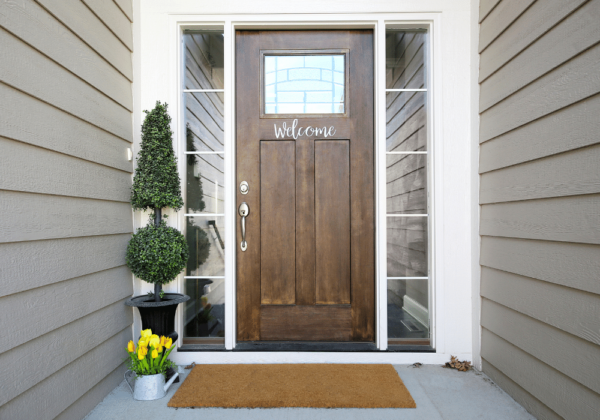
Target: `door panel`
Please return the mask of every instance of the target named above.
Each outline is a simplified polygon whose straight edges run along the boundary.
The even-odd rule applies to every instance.
[[[295,145],[293,141],[261,141],[260,159],[261,229],[261,304],[295,304],[295,204]]]
[[[251,210],[246,220],[247,251],[240,251],[241,231],[239,221],[237,232],[237,337],[238,341],[281,340],[306,341],[373,341],[375,313],[373,115],[373,39],[371,31],[241,31],[236,34],[237,183],[249,182],[249,194],[237,193],[237,205],[245,201]],[[304,109],[301,101],[320,111],[335,110],[328,114],[260,114],[265,82],[274,86],[275,77],[285,82],[266,93],[279,96],[266,110],[272,110],[286,101],[299,101],[292,108],[286,104],[280,109]],[[279,60],[269,59],[269,81],[261,73],[261,61],[270,55],[290,55],[291,59]],[[314,106],[315,98],[326,98],[322,105]],[[290,63],[303,63],[291,71]]]
[[[315,218],[316,246],[316,304],[350,304],[350,164],[349,142],[345,140],[334,140],[330,141],[315,141]]]

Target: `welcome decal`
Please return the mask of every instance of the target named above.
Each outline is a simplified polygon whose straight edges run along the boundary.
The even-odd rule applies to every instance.
[[[290,138],[297,139],[301,137],[324,137],[326,138],[335,135],[336,131],[335,126],[325,127],[321,127],[323,128],[309,126],[305,127],[298,127],[298,120],[294,119],[291,126],[288,126],[286,122],[283,122],[279,128],[277,124],[274,124],[275,135],[277,139]]]

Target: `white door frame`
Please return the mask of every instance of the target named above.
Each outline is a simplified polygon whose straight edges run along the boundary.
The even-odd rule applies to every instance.
[[[235,228],[237,221],[235,207],[235,50],[235,29],[299,29],[370,28],[374,30],[375,46],[375,81],[376,215],[376,345],[381,352],[365,353],[239,352],[225,351],[209,352],[173,352],[173,360],[179,364],[201,361],[208,363],[284,363],[288,362],[411,363],[418,361],[426,363],[441,363],[447,360],[449,353],[470,359],[470,341],[463,352],[446,348],[445,332],[449,327],[445,311],[445,303],[453,294],[446,294],[444,270],[438,270],[444,263],[444,220],[448,223],[455,214],[444,213],[444,190],[449,185],[443,182],[444,160],[448,158],[443,146],[442,54],[442,14],[438,12],[426,13],[328,14],[217,15],[190,14],[167,14],[168,32],[166,43],[158,52],[168,59],[164,69],[168,72],[168,84],[160,99],[169,102],[174,126],[176,152],[180,152],[180,139],[185,139],[182,129],[182,97],[181,93],[182,69],[182,34],[184,29],[207,29],[214,26],[224,28],[225,56],[225,162],[227,193],[225,200],[225,228],[226,232],[225,267],[226,330],[225,343],[226,351],[235,347],[236,298],[235,293]],[[433,175],[430,186],[432,212],[429,220],[430,242],[430,271],[431,339],[436,353],[402,353],[384,352],[387,348],[387,317],[385,199],[385,165],[378,164],[385,155],[385,25],[401,28],[427,27],[430,34],[428,117],[431,157],[429,173]],[[167,291],[183,292],[183,280],[178,280],[166,286]],[[183,212],[171,217],[170,223],[181,229],[184,225]],[[458,245],[470,250],[470,231],[458,239]],[[458,334],[470,340],[471,317],[466,320],[465,331]],[[470,271],[463,274],[465,290],[470,290]],[[177,330],[182,331],[182,311],[178,311]],[[136,283],[136,291],[143,292],[145,285]],[[141,107],[138,102],[136,114],[150,106]],[[146,61],[137,59],[137,70]],[[149,29],[142,28],[137,35],[144,35]],[[464,106],[469,106],[467,93]]]

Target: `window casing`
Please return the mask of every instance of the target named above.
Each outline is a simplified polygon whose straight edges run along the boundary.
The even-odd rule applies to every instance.
[[[431,238],[433,229],[430,193],[433,185],[432,166],[431,116],[430,91],[426,83],[431,77],[428,66],[429,56],[428,33],[422,30],[402,29],[403,25],[396,23],[383,26],[380,20],[378,24],[386,35],[393,32],[416,33],[425,38],[421,48],[423,52],[422,74],[423,86],[415,87],[409,83],[401,86],[376,81],[376,113],[386,113],[384,126],[379,118],[376,144],[378,172],[384,176],[378,176],[377,184],[378,194],[377,222],[378,248],[376,252],[383,255],[378,258],[379,264],[377,272],[377,346],[384,351],[389,345],[417,345],[428,344],[434,347],[434,334],[435,320],[433,307],[432,266],[433,255]],[[233,174],[235,143],[234,125],[235,117],[233,103],[227,104],[227,98],[231,103],[236,92],[227,89],[227,72],[233,75],[235,58],[229,60],[230,69],[225,68],[228,54],[233,54],[234,43],[223,48],[224,63],[221,71],[216,65],[211,71],[211,77],[202,82],[189,77],[189,69],[186,63],[186,36],[201,33],[223,34],[224,31],[187,30],[181,35],[183,39],[180,99],[180,145],[187,142],[187,124],[190,117],[184,117],[185,113],[192,114],[185,103],[205,101],[211,95],[219,97],[223,106],[223,120],[231,122],[222,126],[223,144],[210,146],[204,142],[196,143],[196,149],[180,146],[182,160],[191,155],[197,160],[185,171],[198,178],[209,184],[211,176],[203,177],[201,165],[215,166],[214,161],[208,162],[213,155],[222,159],[223,180],[216,189],[222,188],[221,197],[229,196],[229,205],[224,207],[227,200],[222,200],[223,207],[218,207],[218,199],[208,204],[210,199],[205,199],[205,207],[202,211],[186,206],[184,217],[186,226],[192,223],[197,228],[206,232],[208,237],[213,237],[213,244],[220,242],[225,263],[222,270],[210,270],[199,266],[186,271],[180,290],[187,294],[186,289],[195,291],[196,299],[192,298],[187,306],[194,304],[195,308],[189,312],[197,314],[203,306],[202,295],[206,292],[215,295],[213,284],[220,282],[229,292],[225,291],[222,301],[226,308],[223,312],[223,340],[221,336],[201,336],[196,332],[183,335],[183,345],[213,343],[222,345],[224,340],[228,349],[235,346],[235,314],[235,240],[235,210]],[[427,327],[425,337],[397,337],[392,322],[403,321],[388,311],[390,290],[398,295],[399,288],[393,284],[404,283],[405,291],[418,284],[423,289],[419,293],[426,298],[416,302],[429,311],[421,311],[420,318],[414,317]],[[425,124],[421,133],[408,142],[388,148],[388,124],[396,123],[402,114],[388,115],[388,104],[398,100],[403,94],[408,103],[422,101],[425,115]],[[388,195],[388,164],[397,166],[399,161],[405,161],[407,167],[419,165],[424,173],[413,182],[423,184],[422,192],[410,191],[406,193],[413,198],[421,193],[421,205],[424,211],[402,205],[398,208],[393,194]],[[389,249],[399,241],[407,241],[401,237],[394,237],[390,230],[415,230],[416,226],[421,231],[422,241],[421,254],[409,268],[403,271],[390,265],[388,256],[395,251]],[[386,80],[388,71],[387,60],[388,51],[377,53],[376,68],[385,68]],[[229,22],[224,27],[225,32],[230,31],[229,39],[233,40],[235,36],[235,26]],[[189,323],[189,316],[184,315],[183,324],[180,316],[179,330],[183,332],[183,325]],[[215,240],[210,222],[217,227],[219,234]],[[386,107],[382,110],[381,101],[377,97],[385,96]],[[203,279],[214,281],[209,284],[199,284]],[[218,177],[213,177],[211,187],[215,187]],[[220,85],[217,81],[219,73],[224,76]],[[424,140],[425,148],[419,148],[418,143]],[[377,35],[375,44],[382,45],[378,39],[383,36]],[[214,58],[212,51],[204,58]],[[409,297],[418,293],[406,292]],[[428,27],[428,24],[410,26]],[[213,250],[219,252],[215,245],[211,245]],[[212,134],[220,130],[207,130]],[[226,242],[234,242],[229,247]],[[404,311],[404,303],[399,308]],[[185,24],[189,28],[195,25]],[[374,32],[381,34],[381,29]],[[287,118],[284,113],[281,118]],[[228,137],[231,144],[227,144]],[[230,255],[226,257],[228,249]]]

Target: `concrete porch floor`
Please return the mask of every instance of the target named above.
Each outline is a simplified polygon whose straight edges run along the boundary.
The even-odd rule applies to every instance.
[[[417,409],[322,409],[300,408],[262,409],[225,409],[221,408],[179,409],[168,408],[167,403],[186,377],[188,370],[181,374],[181,382],[171,387],[166,397],[160,400],[147,402],[134,401],[128,386],[124,381],[90,412],[85,420],[111,420],[130,419],[143,417],[148,420],[233,419],[247,420],[258,419],[288,420],[305,419],[329,419],[333,420],[368,419],[378,420],[395,419],[457,420],[480,419],[490,420],[499,419],[509,419],[513,420],[536,419],[495,384],[484,374],[478,371],[461,372],[451,369],[445,369],[438,365],[424,365],[418,368],[405,365],[394,366],[417,404]]]

